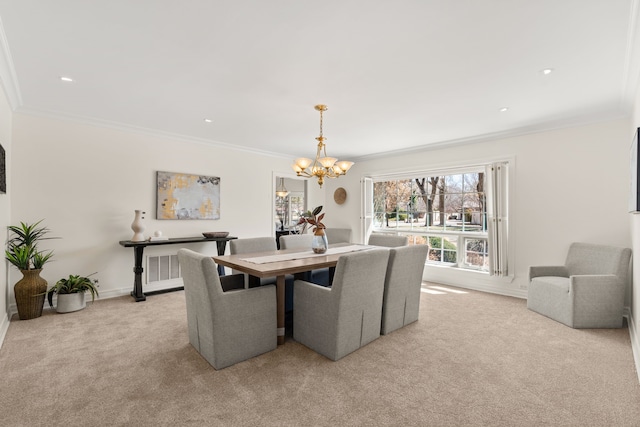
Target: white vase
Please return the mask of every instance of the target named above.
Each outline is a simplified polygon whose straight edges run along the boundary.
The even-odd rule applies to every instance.
[[[77,311],[86,308],[85,296],[85,292],[77,292],[79,293],[61,294],[57,294],[57,300],[56,311],[59,313],[65,313]]]
[[[135,217],[133,222],[131,225],[132,230],[134,231],[134,234],[130,241],[137,242],[144,241],[145,239],[143,233],[145,227],[143,221],[142,222],[144,212],[140,210],[135,210]]]

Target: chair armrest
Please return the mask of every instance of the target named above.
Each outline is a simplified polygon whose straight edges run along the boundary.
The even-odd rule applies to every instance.
[[[576,275],[570,277],[569,294],[571,301],[571,309],[574,325],[578,324],[578,327],[606,327],[617,328],[622,326],[622,322],[626,285],[617,275],[606,274],[608,275]]]
[[[221,276],[220,279],[221,285],[224,292],[237,289],[244,289],[244,274],[234,274],[230,275]]]
[[[302,280],[296,280],[294,283],[294,312],[299,309],[299,313],[304,313],[307,318],[319,320],[331,315],[327,312],[328,306],[328,302],[331,296],[331,288],[326,287]]]
[[[274,314],[274,321],[275,323],[276,297],[276,290],[274,285],[266,285],[261,287],[233,290],[222,294],[216,309],[224,318],[232,319],[236,319],[240,318],[244,320],[251,318],[258,317],[260,312],[268,311],[272,309]]]
[[[547,276],[564,277],[568,278],[569,274],[567,268],[564,266],[529,266],[529,281],[536,277]]]
[[[330,296],[331,292],[331,288],[323,286],[317,284],[302,280],[299,279],[294,281],[294,293],[298,293],[306,299],[308,299],[311,301],[315,298],[326,299]]]
[[[593,294],[597,294],[604,298],[611,295],[624,295],[625,287],[617,275],[609,274],[603,275],[575,275],[570,277],[570,292],[574,292],[576,296],[582,296],[588,293]]]

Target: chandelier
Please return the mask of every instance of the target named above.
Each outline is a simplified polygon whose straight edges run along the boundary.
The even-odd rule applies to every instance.
[[[339,161],[335,158],[326,156],[326,148],[325,139],[323,136],[323,112],[327,110],[327,106],[321,104],[314,107],[320,114],[320,136],[315,138],[318,142],[315,160],[307,158],[297,158],[292,166],[297,175],[309,178],[313,177],[317,177],[319,186],[322,187],[325,177],[330,178],[337,178],[342,175],[345,175],[348,170],[353,166],[354,162],[348,161]]]
[[[276,196],[281,197],[279,198],[284,198],[288,196],[289,192],[286,188],[284,184],[284,178],[281,177],[280,179],[280,183],[276,190]]]

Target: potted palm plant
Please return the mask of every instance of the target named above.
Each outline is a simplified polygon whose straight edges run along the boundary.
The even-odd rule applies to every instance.
[[[45,227],[39,226],[42,220],[33,224],[29,224],[21,222],[19,226],[9,226],[10,237],[5,251],[5,258],[24,275],[14,286],[14,293],[19,316],[21,320],[36,318],[41,316],[44,303],[44,294],[47,289],[47,281],[40,276],[43,266],[53,257],[53,251],[44,252],[38,249],[38,242],[48,237],[44,236],[50,231]]]
[[[57,294],[56,312],[60,313],[66,313],[80,310],[86,307],[85,295],[88,291],[92,297],[92,302],[99,296],[96,282],[89,277],[97,273],[93,273],[87,276],[71,275],[67,278],[63,278],[57,281],[56,284],[47,291],[47,296],[50,307],[53,307],[53,295]]]

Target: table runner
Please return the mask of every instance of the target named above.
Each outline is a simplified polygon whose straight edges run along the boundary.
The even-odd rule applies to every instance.
[[[274,262],[286,261],[306,258],[331,255],[364,250],[373,248],[373,246],[361,245],[350,245],[333,248],[329,248],[324,254],[317,254],[310,250],[302,252],[273,255],[254,257],[241,258],[241,260],[257,264],[262,264]]]

